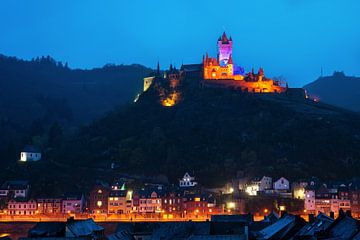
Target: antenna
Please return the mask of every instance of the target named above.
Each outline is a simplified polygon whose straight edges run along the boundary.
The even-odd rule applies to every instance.
[[[323,77],[323,67],[321,67],[321,77]]]

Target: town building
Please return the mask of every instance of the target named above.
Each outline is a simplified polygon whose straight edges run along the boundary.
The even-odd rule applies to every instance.
[[[28,181],[7,181],[3,183],[0,188],[0,198],[6,198],[10,199],[11,198],[28,198],[30,191],[30,185]]]
[[[147,188],[149,189],[144,189],[134,193],[133,198],[133,212],[144,214],[151,213],[149,214],[156,213],[161,213],[162,211],[162,202],[161,193],[160,195],[161,190],[159,189],[155,189]]]
[[[182,179],[179,180],[179,186],[182,187],[195,187],[197,184],[196,180],[195,182],[195,177],[189,176],[191,175],[187,172],[186,172]]]
[[[281,178],[274,182],[274,186],[273,187],[275,191],[284,192],[284,191],[286,192],[290,190],[290,187],[289,180],[285,179],[287,178],[282,177]]]
[[[184,202],[183,206],[185,217],[190,218],[201,218],[208,217],[212,214],[213,210],[213,209],[208,207],[208,205],[207,196],[203,195],[194,194],[184,195]]]
[[[115,190],[111,191],[110,191],[108,199],[108,213],[111,214],[129,214],[132,210],[132,192],[130,189],[129,191],[123,190]]]
[[[72,193],[74,194],[70,194],[66,195],[62,201],[62,213],[74,214],[75,213],[81,213],[84,211],[85,203],[85,199],[83,194],[81,193]]]
[[[308,214],[315,214],[316,209],[315,200],[315,189],[313,189],[307,188],[309,189],[305,189],[304,204],[304,208]]]
[[[304,199],[305,197],[305,190],[308,185],[308,182],[304,181],[296,181],[298,182],[293,182],[291,185],[292,197],[296,199]]]
[[[39,214],[58,214],[62,213],[62,208],[61,210],[62,204],[62,198],[46,197],[40,197],[36,199],[37,205],[37,209]]]
[[[97,183],[90,192],[89,203],[89,209],[90,213],[95,214],[104,214],[108,213],[108,200],[110,191],[110,187],[108,185],[101,183]]]
[[[263,176],[263,177],[254,178],[249,186],[253,186],[256,185],[259,187],[252,187],[252,191],[256,191],[255,190],[263,192],[263,191],[272,189],[273,185],[272,184],[272,178],[267,176]]]
[[[172,192],[165,193],[161,198],[161,205],[162,211],[166,214],[168,218],[176,217],[183,217],[183,197],[181,193],[176,191],[170,191]]]
[[[352,213],[354,217],[359,218],[360,216],[360,179],[356,179],[350,183],[349,186],[349,196],[351,207],[351,213]]]
[[[26,146],[20,153],[20,161],[23,162],[33,161],[37,161],[41,160],[41,156],[42,157],[40,149],[34,146]]]
[[[37,213],[37,205],[35,200],[31,199],[19,198],[15,198],[17,199],[12,199],[8,201],[8,208],[7,213],[11,215],[33,215]]]

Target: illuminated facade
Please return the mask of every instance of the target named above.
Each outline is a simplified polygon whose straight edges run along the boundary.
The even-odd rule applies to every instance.
[[[230,87],[239,89],[245,92],[252,92],[261,93],[265,92],[272,93],[281,93],[286,91],[287,87],[281,86],[280,82],[265,77],[264,71],[261,67],[256,74],[253,70],[246,75],[243,68],[235,66],[233,62],[232,51],[232,37],[228,38],[225,32],[218,40],[218,51],[217,58],[209,57],[207,53],[203,60],[203,72],[204,84],[212,84],[221,85],[224,87]]]

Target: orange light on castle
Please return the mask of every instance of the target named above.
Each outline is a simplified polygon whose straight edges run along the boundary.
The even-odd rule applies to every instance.
[[[218,51],[217,58],[209,57],[207,53],[203,58],[203,76],[205,84],[213,84],[240,89],[244,92],[263,93],[281,93],[286,91],[287,87],[281,86],[281,82],[265,77],[263,68],[260,68],[257,73],[253,71],[245,74],[244,69],[236,66],[233,62],[232,53],[232,37],[228,38],[225,32],[218,40]]]
[[[163,106],[167,107],[171,107],[175,105],[177,103],[179,99],[179,93],[178,93],[175,91],[168,96],[169,97],[164,98],[161,102]]]

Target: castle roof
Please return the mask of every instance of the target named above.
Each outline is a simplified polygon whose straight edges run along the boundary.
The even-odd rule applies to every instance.
[[[230,43],[228,42],[233,40],[232,39],[230,36],[230,41],[227,37],[226,32],[223,32],[222,36],[220,37],[219,37],[218,41],[221,41],[223,43]]]

